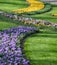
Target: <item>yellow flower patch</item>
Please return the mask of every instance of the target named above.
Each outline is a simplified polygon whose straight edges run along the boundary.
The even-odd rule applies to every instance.
[[[52,14],[52,16],[57,16],[57,14]]]
[[[27,0],[27,2],[31,5],[26,8],[19,9],[17,10],[13,10],[13,12],[18,13],[28,12],[40,10],[44,8],[44,3],[36,0]]]

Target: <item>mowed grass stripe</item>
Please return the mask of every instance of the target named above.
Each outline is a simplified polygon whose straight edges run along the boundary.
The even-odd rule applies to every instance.
[[[19,26],[14,23],[8,22],[0,21],[0,30],[8,29],[9,28],[16,27]]]
[[[6,0],[0,0],[0,10],[3,10],[8,12],[12,12],[12,10],[16,9],[23,8],[28,6],[27,2],[23,0],[24,1],[20,0],[8,0],[10,1]]]
[[[27,38],[24,46],[25,46],[24,50],[25,50],[27,58],[31,61],[31,65],[48,65],[46,64],[51,65],[56,65],[57,63],[57,34],[55,33],[40,33],[36,34],[31,36],[32,37]],[[35,60],[35,61],[34,62],[34,60]]]

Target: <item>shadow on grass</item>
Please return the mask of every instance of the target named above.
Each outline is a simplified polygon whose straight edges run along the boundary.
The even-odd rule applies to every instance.
[[[43,49],[43,50],[25,50],[26,54],[27,52],[41,52],[46,54],[46,53],[50,53],[51,51],[52,53],[57,53],[57,50],[48,49],[46,50],[46,49]],[[47,54],[47,55],[49,55]]]
[[[57,61],[51,60],[31,60],[32,64],[31,62],[31,65],[57,65]]]
[[[53,38],[57,38],[57,32],[39,32],[41,33],[31,35],[30,37],[46,37]]]
[[[34,18],[45,19],[57,19],[57,17],[49,16],[44,17],[42,16],[43,17],[40,16],[38,17],[32,17]]]
[[[27,7],[27,4],[25,2],[23,3],[22,4],[17,2],[18,3],[14,2],[0,2],[0,4],[8,4],[12,5],[10,4],[15,5],[26,5]]]

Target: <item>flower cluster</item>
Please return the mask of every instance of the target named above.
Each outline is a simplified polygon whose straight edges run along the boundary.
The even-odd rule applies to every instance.
[[[56,16],[57,18],[57,12],[56,14],[52,14],[52,16]]]
[[[1,32],[0,33],[0,65],[29,65],[29,61],[23,57],[22,48],[21,49],[18,45],[17,47],[18,40],[18,36],[19,38],[21,34],[25,34],[29,32],[32,32],[36,30],[35,28],[29,27],[20,26],[17,28],[13,28],[6,30],[5,30]]]
[[[33,0],[27,0],[27,2],[31,5],[29,7],[21,9],[15,10],[13,10],[13,12],[18,13],[28,12],[40,10],[44,8],[44,3],[39,1]]]
[[[15,20],[19,20],[17,21],[21,22],[25,24],[30,24],[28,25],[32,24],[36,26],[50,26],[57,27],[57,23],[53,23],[49,21],[38,19],[28,18],[22,17],[24,16],[19,16],[15,14],[11,14],[1,11],[0,10],[0,14],[9,18]],[[51,15],[54,16],[56,15]]]

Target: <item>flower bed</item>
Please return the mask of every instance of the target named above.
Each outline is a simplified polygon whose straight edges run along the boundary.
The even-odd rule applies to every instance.
[[[51,11],[52,9],[52,8],[51,4],[47,3],[44,2],[45,7],[43,9],[31,12],[23,13],[22,14],[30,15],[39,14],[40,14]]]
[[[22,51],[22,49],[20,45],[21,43],[18,41],[24,37],[24,35],[30,34],[30,33],[35,31],[38,29],[31,27],[19,26],[18,28],[14,28],[2,31],[1,33],[0,31],[0,65],[29,65],[29,61],[28,60],[24,58]],[[22,35],[23,33],[23,37],[19,37]]]
[[[57,14],[53,14],[51,15],[57,17]]]
[[[15,10],[12,11],[16,13],[21,13],[28,12],[35,11],[43,9],[45,5],[43,4],[45,3],[35,0],[27,0],[27,2],[31,5],[29,7],[21,9]]]
[[[15,21],[17,20],[21,22],[18,23],[22,22],[20,23],[27,25],[25,24],[36,26],[42,26],[40,25],[45,26],[50,26],[57,27],[57,23],[53,23],[49,21],[37,19],[30,18],[26,18],[22,16],[20,16],[16,14],[11,14],[1,11],[0,14],[3,16],[5,16]]]

